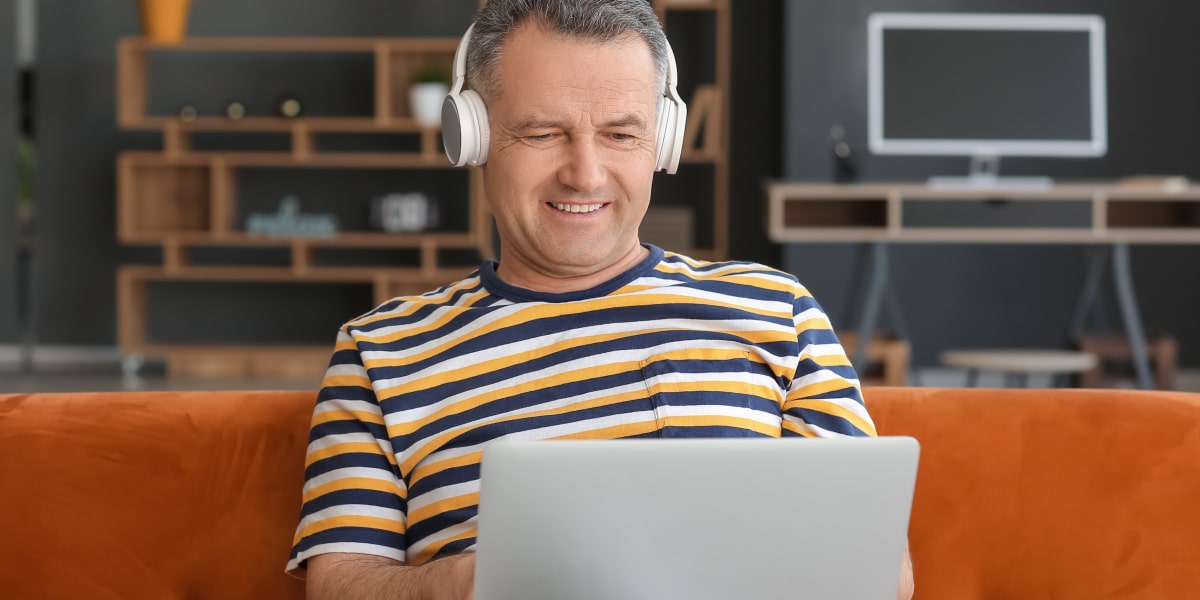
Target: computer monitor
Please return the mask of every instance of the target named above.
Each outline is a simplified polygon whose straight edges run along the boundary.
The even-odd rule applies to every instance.
[[[1107,117],[1104,19],[1097,15],[1053,15],[957,13],[873,13],[868,20],[868,121],[870,150],[875,154],[904,155],[971,156],[969,177],[934,177],[930,185],[1049,187],[1051,180],[1045,177],[1021,178],[998,177],[999,159],[1006,156],[1045,157],[1100,157],[1107,152]]]

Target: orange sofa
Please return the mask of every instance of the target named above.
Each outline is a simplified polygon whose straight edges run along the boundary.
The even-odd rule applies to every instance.
[[[282,573],[297,517],[312,392],[238,392],[224,391],[0,395],[0,598],[172,599],[303,598],[303,584]],[[910,533],[918,599],[1180,599],[1200,596],[1200,394],[1100,390],[868,388],[865,396],[882,433],[914,435],[923,445]]]

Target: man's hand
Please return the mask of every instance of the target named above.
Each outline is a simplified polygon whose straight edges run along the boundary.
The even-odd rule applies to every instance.
[[[912,564],[909,550],[906,543],[901,569],[899,587],[897,593],[897,600],[911,600],[914,592],[914,581]]]
[[[473,553],[454,555],[433,561],[421,566],[410,566],[398,561],[378,556],[346,553],[332,553],[315,556],[307,561],[306,593],[309,600],[337,599],[342,600],[469,600],[473,597],[473,581],[475,558]]]

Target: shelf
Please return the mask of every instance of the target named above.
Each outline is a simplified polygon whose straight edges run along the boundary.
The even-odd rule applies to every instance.
[[[167,243],[191,246],[287,247],[299,244],[310,247],[341,248],[420,248],[426,246],[449,249],[474,249],[478,243],[470,233],[439,232],[411,233],[361,232],[343,232],[330,237],[306,236],[273,236],[240,232],[229,232],[222,234],[196,231],[166,232],[121,234],[121,243],[136,245],[154,245]]]
[[[336,267],[310,267],[301,272],[289,267],[198,266],[186,266],[172,270],[163,267],[148,265],[122,265],[119,270],[120,276],[135,281],[184,281],[261,282],[372,283],[380,279],[415,280],[442,285],[469,275],[475,268],[462,268],[456,269],[444,268],[429,272],[416,268]]]
[[[769,237],[773,241],[783,243],[807,242],[994,243],[1085,244],[1123,242],[1146,244],[1200,244],[1200,185],[1178,190],[1135,189],[1101,182],[1060,184],[1046,190],[952,189],[931,188],[918,184],[861,184],[843,185],[820,183],[772,182],[767,185]],[[904,220],[904,205],[929,204],[958,208],[970,203],[992,202],[1044,203],[1045,208],[1084,205],[1074,212],[1086,214],[1090,221],[1077,226],[1061,226],[1052,222],[997,226],[969,223],[933,227],[908,225]]]
[[[135,130],[162,130],[173,128],[183,132],[201,131],[206,132],[291,132],[297,130],[304,130],[315,133],[419,133],[430,131],[440,134],[440,127],[423,126],[410,118],[392,117],[385,119],[370,117],[299,117],[292,118],[252,116],[237,120],[214,116],[203,116],[187,121],[174,117],[160,116],[143,116],[120,121],[121,128]]]

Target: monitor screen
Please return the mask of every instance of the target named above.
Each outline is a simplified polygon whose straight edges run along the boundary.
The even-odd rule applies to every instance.
[[[1020,15],[921,13],[877,13],[869,20],[869,126],[871,151],[881,154],[1004,156],[1102,156],[1107,150],[1104,21],[1096,15]]]

